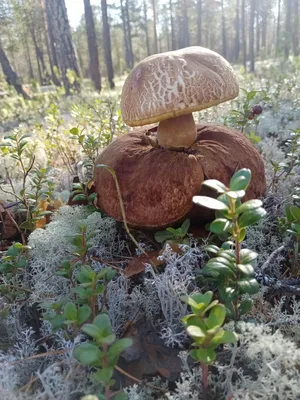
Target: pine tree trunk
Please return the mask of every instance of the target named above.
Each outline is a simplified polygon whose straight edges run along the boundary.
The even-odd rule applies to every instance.
[[[55,86],[61,86],[61,83],[56,75],[54,67],[58,68],[58,65],[56,53],[54,46],[54,42],[52,42],[48,25],[48,20],[46,10],[45,0],[41,0],[41,4],[43,11],[43,25],[46,38],[46,46],[49,62],[51,74],[51,78]]]
[[[246,32],[246,27],[245,8],[245,0],[242,0],[242,12],[241,16],[242,34],[242,41],[243,59],[243,63],[245,71],[247,71],[247,51]]]
[[[281,40],[280,36],[281,32],[280,26],[281,22],[281,0],[278,0],[278,10],[277,21],[276,38],[276,55],[278,55],[280,51],[281,47]]]
[[[286,7],[286,11],[285,30],[285,36],[284,53],[286,58],[288,58],[290,53],[290,47],[292,39],[292,25],[293,23],[291,19],[291,0],[286,0],[285,3]]]
[[[53,39],[57,56],[58,66],[61,72],[63,82],[67,95],[71,94],[71,89],[73,88],[78,91],[80,88],[77,78],[73,83],[68,79],[67,74],[68,70],[73,71],[77,77],[80,77],[80,69],[71,34],[71,30],[68,19],[66,6],[65,5],[65,0],[46,0],[46,9],[48,20],[50,20],[49,31],[51,28],[51,36]]]
[[[24,90],[19,78],[16,73],[12,68],[6,55],[4,50],[0,43],[0,63],[6,80],[9,85],[13,85],[18,94],[22,95],[24,99],[31,99],[28,95]]]
[[[222,56],[223,54],[224,58],[227,58],[227,43],[226,26],[225,18],[224,7],[224,0],[221,0],[222,18]]]
[[[197,43],[198,45],[202,45],[202,0],[198,0],[197,3]]]
[[[259,9],[257,6],[256,13],[256,54],[259,55],[260,51],[260,37],[261,31],[260,18]]]
[[[294,22],[292,26],[293,26],[293,52],[294,56],[299,56],[299,0],[293,0],[293,8]]]
[[[151,54],[150,51],[149,32],[148,31],[148,20],[147,9],[146,0],[144,0],[143,3],[144,22],[145,37],[146,41],[147,55],[148,56]]]
[[[131,31],[131,27],[129,15],[129,7],[128,0],[125,0],[125,5],[123,1],[124,0],[120,0],[121,8],[122,19],[123,29],[124,41],[125,49],[125,53],[126,67],[130,70],[133,66],[133,59],[132,44]]]
[[[101,0],[102,17],[103,33],[103,42],[105,59],[107,70],[107,74],[110,87],[112,90],[115,86],[114,79],[114,74],[112,58],[111,47],[111,43],[110,28],[108,19],[107,6],[107,1],[105,0]]]
[[[182,11],[183,19],[182,40],[182,46],[184,47],[188,47],[190,44],[189,25],[188,10],[187,0],[182,0]]]
[[[171,31],[171,36],[172,50],[175,50],[177,46],[176,45],[175,24],[174,26],[174,22],[173,7],[173,5],[172,0],[169,0],[170,17]]]
[[[95,89],[100,92],[102,87],[101,86],[101,79],[99,63],[99,58],[95,29],[93,13],[91,5],[90,0],[84,0],[84,7],[86,27],[87,38],[89,55],[89,75],[93,82]]]
[[[153,28],[154,44],[153,48],[154,52],[154,54],[158,53],[158,48],[157,31],[157,20],[156,5],[156,1],[158,0],[152,0],[153,18]]]
[[[255,14],[256,4],[256,0],[251,0],[250,11],[250,16],[249,35],[249,50],[250,68],[250,72],[254,72],[255,71],[254,46],[254,32]]]
[[[27,35],[25,35],[24,40],[25,47],[26,59],[28,67],[28,71],[30,80],[33,80],[34,78],[34,74],[31,60],[29,47],[27,37]]]
[[[236,7],[235,29],[235,35],[234,54],[234,60],[238,62],[240,50],[240,0],[237,0]]]
[[[263,13],[262,20],[262,24],[261,41],[261,45],[264,51],[267,52],[267,36],[268,18],[268,13],[266,8],[265,8]]]

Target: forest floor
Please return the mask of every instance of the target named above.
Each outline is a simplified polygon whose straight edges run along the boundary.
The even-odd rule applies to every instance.
[[[196,120],[225,125],[243,131],[264,158],[267,190],[262,201],[266,214],[263,219],[248,228],[242,247],[257,252],[257,257],[252,263],[259,286],[259,292],[242,298],[252,298],[252,309],[241,318],[237,343],[221,344],[217,349],[217,361],[210,366],[209,389],[203,388],[203,369],[188,356],[192,343],[181,320],[189,313],[189,306],[182,301],[182,295],[216,289],[212,284],[198,279],[210,256],[205,247],[212,237],[201,237],[188,226],[173,237],[176,246],[168,246],[157,234],[135,230],[130,231],[138,244],[138,248],[124,227],[94,207],[92,184],[95,160],[102,150],[116,137],[128,131],[120,115],[119,100],[123,79],[118,80],[114,92],[106,89],[99,95],[90,90],[89,82],[84,82],[84,90],[67,98],[56,88],[32,89],[33,100],[26,101],[14,95],[12,89],[0,97],[1,162],[0,167],[0,279],[0,399],[11,400],[78,400],[89,394],[98,395],[89,399],[122,399],[125,394],[129,400],[172,399],[209,399],[222,400],[237,399],[291,400],[300,399],[300,301],[300,97],[300,68],[296,60],[283,64],[258,64],[256,76],[240,73],[240,95],[236,100],[195,114]],[[114,346],[118,363],[107,364],[109,349]],[[224,327],[232,333],[237,327],[228,317]],[[262,112],[254,116],[250,113],[256,105],[262,106]],[[99,326],[93,319],[99,312],[102,316]],[[99,327],[106,326],[106,334],[99,332]],[[112,374],[117,383],[109,382]]]

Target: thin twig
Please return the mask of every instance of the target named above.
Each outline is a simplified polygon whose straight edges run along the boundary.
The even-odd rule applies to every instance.
[[[118,366],[116,364],[115,369],[118,371],[125,376],[126,376],[134,381],[144,385],[155,390],[163,392],[167,392],[168,391],[164,389],[153,385],[143,381],[135,377],[128,373],[124,370]]]

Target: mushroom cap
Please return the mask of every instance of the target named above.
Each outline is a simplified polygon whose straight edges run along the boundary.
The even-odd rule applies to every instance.
[[[122,198],[124,205],[127,222],[133,226],[151,228],[169,226],[184,217],[192,209],[192,198],[199,192],[203,179],[202,169],[195,156],[180,152],[176,152],[159,148],[153,148],[145,134],[145,128],[140,128],[131,133],[120,136],[105,149],[96,160],[96,164],[105,164],[114,169],[119,183]],[[96,167],[94,179],[97,198],[99,208],[118,221],[123,220],[115,183],[110,173],[103,168]]]
[[[242,168],[249,168],[252,172],[252,177],[244,200],[260,197],[264,193],[266,185],[263,159],[247,137],[238,131],[222,126],[197,124],[197,139],[188,152],[178,152],[151,146],[148,137],[149,133],[155,135],[158,127],[147,127],[137,129],[130,133],[120,136],[105,149],[96,160],[96,164],[106,164],[115,170],[119,183],[127,221],[131,225],[142,228],[163,228],[181,220],[194,209],[192,200],[193,196],[202,193],[201,185],[204,179],[217,179],[228,185],[233,173]],[[122,221],[121,209],[114,181],[109,172],[102,168],[96,168],[94,178],[98,204],[99,208],[118,221]],[[213,215],[198,207],[197,220],[213,220]]]
[[[234,98],[238,95],[239,87],[236,75],[230,64],[219,54],[209,49],[198,46],[194,46],[150,56],[141,61],[130,73],[124,83],[121,98],[121,109],[124,122],[130,126],[140,126],[150,124],[178,116],[202,110]]]

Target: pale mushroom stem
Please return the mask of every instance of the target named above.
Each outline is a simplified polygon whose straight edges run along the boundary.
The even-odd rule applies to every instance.
[[[192,113],[161,121],[158,126],[157,135],[158,144],[163,148],[175,150],[179,150],[190,147],[195,141],[197,136],[197,131],[194,119]]]

